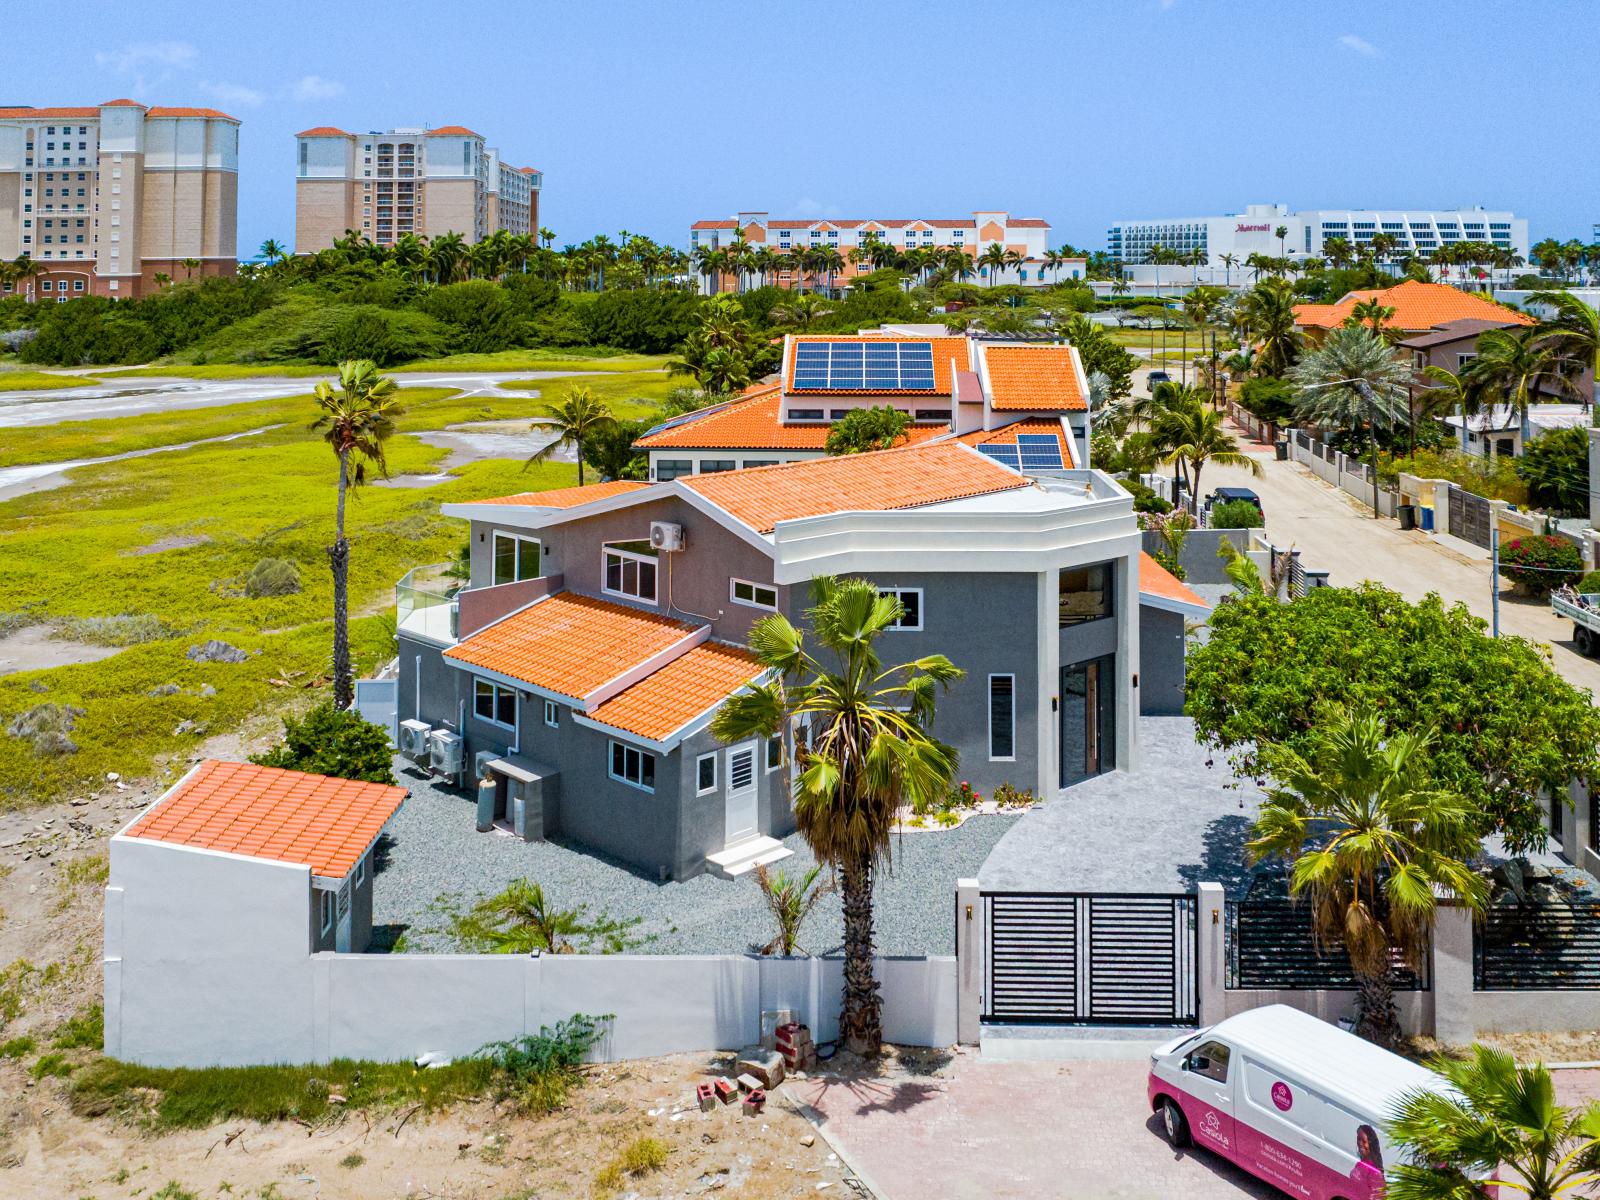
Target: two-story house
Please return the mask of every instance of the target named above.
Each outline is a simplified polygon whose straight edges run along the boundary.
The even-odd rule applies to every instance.
[[[900,598],[905,615],[879,646],[887,664],[943,652],[967,673],[939,701],[933,732],[961,752],[960,777],[986,793],[1003,781],[1040,795],[1137,760],[1139,712],[1181,708],[1185,617],[1204,614],[1206,604],[1143,555],[1130,495],[1097,471],[1069,471],[1031,477],[958,441],[643,483],[612,482],[443,507],[471,524],[471,584],[447,603],[401,611],[399,715],[464,741],[460,784],[485,775],[479,825],[500,820],[532,839],[558,832],[667,879],[711,869],[730,874],[783,850],[775,841],[794,829],[781,743],[721,745],[707,729],[722,701],[761,675],[744,646],[754,622],[774,612],[805,627],[811,579],[823,575],[867,578]]]

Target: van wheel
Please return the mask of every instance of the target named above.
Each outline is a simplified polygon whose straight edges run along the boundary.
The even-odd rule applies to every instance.
[[[1574,631],[1574,641],[1575,647],[1579,653],[1585,656],[1593,656],[1595,648],[1593,635],[1587,627],[1579,626]]]
[[[1162,1100],[1161,1111],[1164,1131],[1170,1144],[1177,1148],[1183,1148],[1191,1145],[1191,1137],[1186,1119],[1178,1103],[1170,1098]]]

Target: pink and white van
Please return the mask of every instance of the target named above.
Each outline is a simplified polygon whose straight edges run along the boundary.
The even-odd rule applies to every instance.
[[[1179,1146],[1191,1144],[1213,1151],[1293,1197],[1309,1200],[1375,1200],[1383,1194],[1384,1168],[1398,1153],[1384,1131],[1398,1098],[1416,1089],[1447,1090],[1446,1082],[1435,1073],[1292,1007],[1275,1004],[1251,1010],[1164,1045],[1152,1055],[1148,1086],[1149,1103],[1160,1115],[1169,1140]]]

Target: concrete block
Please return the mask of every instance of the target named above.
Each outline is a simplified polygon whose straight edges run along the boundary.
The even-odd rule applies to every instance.
[[[704,1112],[713,1110],[717,1104],[716,1090],[711,1083],[704,1083],[696,1085],[696,1096],[698,1107]]]
[[[743,1073],[737,1076],[737,1083],[740,1089],[748,1093],[753,1092],[760,1091],[762,1086],[760,1080],[756,1077],[747,1073]]]
[[[761,1046],[769,1051],[777,1048],[776,1043],[779,1029],[793,1025],[795,1018],[794,1010],[785,1008],[762,1011],[760,1021]]]
[[[725,1078],[716,1080],[713,1085],[716,1096],[724,1104],[730,1103],[739,1095],[739,1088],[731,1081]]]
[[[746,1116],[759,1116],[763,1111],[766,1099],[766,1094],[762,1089],[758,1088],[751,1091],[745,1098],[743,1104],[743,1110]]]
[[[755,1077],[760,1087],[769,1088],[777,1086],[783,1079],[785,1069],[783,1056],[776,1052],[761,1051],[756,1053],[748,1052],[740,1057],[735,1068],[742,1080],[747,1077]]]

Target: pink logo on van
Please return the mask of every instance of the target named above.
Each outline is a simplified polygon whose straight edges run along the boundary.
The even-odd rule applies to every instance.
[[[1292,1106],[1293,1100],[1291,1091],[1287,1084],[1280,1081],[1273,1084],[1271,1090],[1271,1098],[1276,1107],[1282,1111],[1288,1111]]]

